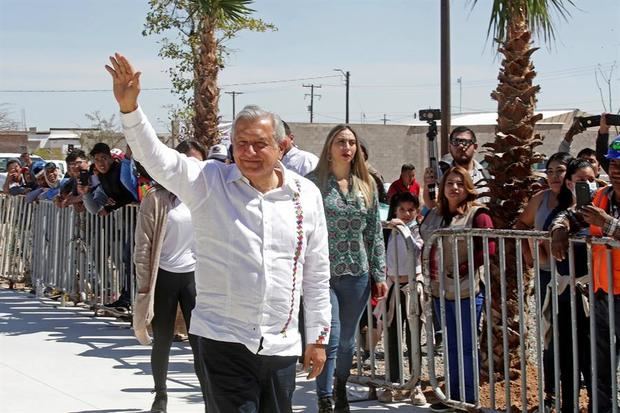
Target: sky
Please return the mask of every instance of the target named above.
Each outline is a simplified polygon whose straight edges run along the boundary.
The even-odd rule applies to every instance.
[[[440,106],[440,63],[439,0],[256,0],[253,5],[255,16],[275,25],[276,31],[264,33],[243,32],[227,44],[233,51],[220,74],[220,114],[225,121],[232,118],[232,97],[224,92],[244,92],[236,97],[237,110],[247,104],[256,104],[278,113],[288,122],[309,122],[309,89],[302,86],[315,83],[314,117],[315,122],[335,123],[344,121],[345,103],[344,77],[335,68],[351,72],[350,123],[383,123],[384,116],[389,124],[414,122],[413,114],[420,109]],[[22,125],[39,129],[93,126],[84,114],[99,111],[105,118],[117,113],[118,108],[111,92],[111,80],[104,68],[108,56],[117,51],[126,55],[137,69],[143,72],[140,103],[158,131],[169,130],[168,107],[180,104],[178,98],[170,92],[170,82],[165,70],[174,63],[158,57],[158,37],[143,37],[141,33],[149,6],[147,0],[0,0],[0,107]],[[611,111],[620,111],[620,0],[598,0],[594,2],[577,1],[567,22],[555,16],[556,40],[551,44],[535,39],[540,49],[532,55],[538,76],[534,81],[542,87],[537,108],[541,110],[577,108],[594,114],[610,109],[609,96],[611,91]],[[470,1],[456,0],[451,2],[451,53],[452,113],[496,110],[496,104],[489,96],[496,84],[500,61],[495,47],[486,36],[492,0],[479,0],[473,9]]]

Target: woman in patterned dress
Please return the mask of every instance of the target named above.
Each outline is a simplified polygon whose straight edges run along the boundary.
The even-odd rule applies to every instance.
[[[373,179],[369,175],[355,132],[348,125],[337,125],[328,133],[317,168],[307,176],[318,186],[322,193],[329,237],[330,268],[331,272],[330,291],[332,310],[331,334],[326,351],[327,358],[323,372],[316,378],[319,413],[340,412],[350,412],[346,394],[346,384],[351,369],[355,340],[355,331],[370,294],[370,276],[375,280],[377,298],[384,299],[387,292],[385,277],[385,250],[379,215],[377,193]]]

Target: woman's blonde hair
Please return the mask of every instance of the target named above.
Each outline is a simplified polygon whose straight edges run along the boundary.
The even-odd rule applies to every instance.
[[[365,201],[366,207],[370,207],[373,203],[373,199],[375,195],[375,182],[370,176],[364,159],[359,140],[356,133],[350,126],[343,124],[339,124],[330,130],[325,141],[315,172],[320,188],[323,192],[326,188],[329,175],[331,171],[331,147],[336,136],[344,130],[349,130],[354,136],[356,140],[356,150],[351,165],[352,186],[353,192],[361,193]]]
[[[471,177],[468,171],[460,166],[454,166],[447,170],[443,176],[439,187],[437,204],[438,212],[441,216],[448,216],[450,212],[448,200],[445,194],[445,186],[449,175],[454,174],[460,175],[463,180],[464,186],[467,196],[461,205],[458,206],[457,210],[460,214],[464,214],[472,205],[476,204],[476,200],[478,196],[477,192]]]

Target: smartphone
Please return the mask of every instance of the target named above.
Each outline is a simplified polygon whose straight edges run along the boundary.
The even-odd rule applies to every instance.
[[[583,117],[579,117],[579,121],[582,127],[585,128],[600,126],[600,121],[601,117],[600,115],[596,115],[596,116]]]
[[[83,186],[88,186],[89,184],[89,172],[84,170],[81,170],[79,174],[79,184]]]
[[[576,203],[576,207],[579,208],[586,205],[590,204],[592,200],[591,196],[590,187],[588,182],[575,182]]]
[[[601,115],[597,115],[595,116],[583,117],[579,117],[579,122],[583,128],[595,127],[600,126]],[[620,126],[620,115],[614,114],[606,114],[605,119],[608,126]]]
[[[620,126],[620,115],[618,114],[606,114],[605,116],[607,125],[612,126]]]

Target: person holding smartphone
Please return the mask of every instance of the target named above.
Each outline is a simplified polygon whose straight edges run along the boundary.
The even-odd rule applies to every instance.
[[[591,389],[589,323],[583,303],[585,288],[589,283],[586,246],[582,243],[574,243],[574,273],[570,273],[568,260],[556,261],[557,275],[555,280],[557,284],[558,304],[557,310],[559,353],[553,355],[558,358],[560,367],[561,412],[572,412],[579,401],[574,396],[578,389],[573,388],[573,370],[576,370],[583,375],[589,398],[591,399]],[[572,159],[568,164],[561,189],[557,197],[558,204],[547,218],[543,230],[551,229],[552,239],[552,252],[556,241],[553,234],[560,234],[557,230],[570,225],[567,221],[574,221],[573,226],[581,228],[576,235],[589,236],[589,229],[579,214],[580,208],[590,203],[593,194],[597,189],[594,169],[589,161],[582,159]],[[548,321],[543,324],[547,327],[545,337],[551,337],[552,286],[548,284],[542,309],[543,316]],[[569,276],[574,276],[578,287],[575,291],[575,308],[576,342],[573,344],[570,280]],[[550,338],[544,342],[547,351],[553,351]],[[573,366],[573,355],[576,351],[578,355],[577,366]]]

